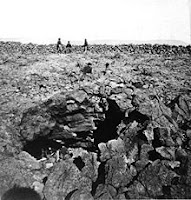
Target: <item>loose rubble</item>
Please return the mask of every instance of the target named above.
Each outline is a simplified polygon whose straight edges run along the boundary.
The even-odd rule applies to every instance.
[[[191,198],[191,83],[191,71],[190,46],[148,45],[122,45],[118,46],[104,45],[91,45],[89,51],[84,54],[81,46],[74,46],[71,54],[56,54],[56,45],[23,44],[15,42],[0,42],[0,91],[1,95],[0,102],[1,106],[0,113],[0,195],[15,185],[33,188],[44,198],[48,200],[107,199],[175,199],[182,198],[187,199]]]

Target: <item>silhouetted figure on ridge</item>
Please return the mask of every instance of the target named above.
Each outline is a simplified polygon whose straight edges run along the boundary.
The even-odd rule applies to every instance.
[[[57,44],[56,49],[57,47],[57,53],[61,53],[62,51],[62,47],[61,38],[58,38]]]
[[[71,53],[72,51],[72,46],[70,42],[69,40],[66,46],[66,51],[64,52],[68,53]]]
[[[14,186],[14,187],[5,192],[1,198],[1,200],[41,200],[41,198],[39,194],[34,190],[30,188]]]
[[[88,50],[88,44],[87,39],[85,39],[83,47],[84,47],[84,52],[86,53]]]

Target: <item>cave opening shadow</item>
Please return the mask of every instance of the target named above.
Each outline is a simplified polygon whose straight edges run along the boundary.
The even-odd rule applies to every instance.
[[[33,156],[37,159],[41,159],[44,156],[46,156],[46,154],[50,154],[57,151],[58,149],[62,148],[62,144],[61,144],[57,142],[52,139],[48,139],[48,138],[44,136],[45,137],[40,136],[32,141],[27,141],[25,145],[24,144],[23,151],[29,152],[28,153]]]
[[[106,162],[102,162],[99,166],[98,171],[98,176],[96,181],[94,183],[93,181],[91,194],[94,196],[96,192],[96,188],[97,190],[98,185],[103,184],[105,184],[105,174],[106,176],[105,172],[105,168]]]
[[[98,123],[97,128],[93,133],[94,138],[94,142],[96,146],[100,143],[102,142],[106,142],[113,139],[117,138],[118,134],[117,133],[117,127],[121,122],[122,118],[123,120],[125,116],[125,113],[120,110],[120,108],[115,101],[111,99],[107,99],[108,105],[108,109],[109,110],[105,111],[105,120]]]
[[[128,124],[131,122],[136,121],[141,124],[144,125],[144,124],[146,125],[145,123],[150,121],[150,117],[144,114],[143,114],[136,110],[133,110],[133,111],[129,113],[129,116],[125,118],[125,123]]]

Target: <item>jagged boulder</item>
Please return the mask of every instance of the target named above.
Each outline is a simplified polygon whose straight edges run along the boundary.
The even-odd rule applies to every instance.
[[[98,120],[102,121],[104,118],[104,113],[95,113],[95,107],[99,107],[99,99],[97,104],[90,101],[86,92],[82,91],[75,91],[72,93],[65,94],[61,93],[49,99],[43,103],[30,108],[24,112],[21,120],[20,129],[20,137],[23,142],[24,139],[24,146],[28,140],[28,142],[32,141],[39,137],[56,140],[57,139],[64,140],[63,143],[68,144],[67,141],[74,141],[74,146],[76,142],[76,144],[89,147],[93,145],[90,139],[86,140],[84,139],[92,135],[92,131],[96,129],[95,125],[94,120]]]
[[[86,192],[90,192],[91,190],[92,184],[91,179],[82,175],[80,171],[74,163],[69,161],[62,161],[56,165],[52,172],[49,176],[47,181],[46,182],[44,190],[44,193],[47,200],[52,200],[65,199],[69,193],[74,192],[72,191],[78,190]]]

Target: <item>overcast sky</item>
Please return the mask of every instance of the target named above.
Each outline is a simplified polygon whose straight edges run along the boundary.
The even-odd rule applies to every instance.
[[[59,36],[63,40],[84,40],[85,37],[89,40],[104,40],[108,39],[113,40],[161,40],[179,40],[190,43],[190,30],[189,11],[188,0],[0,0],[0,4],[1,8],[0,13],[0,38],[11,38],[22,39],[37,43],[54,42]]]

